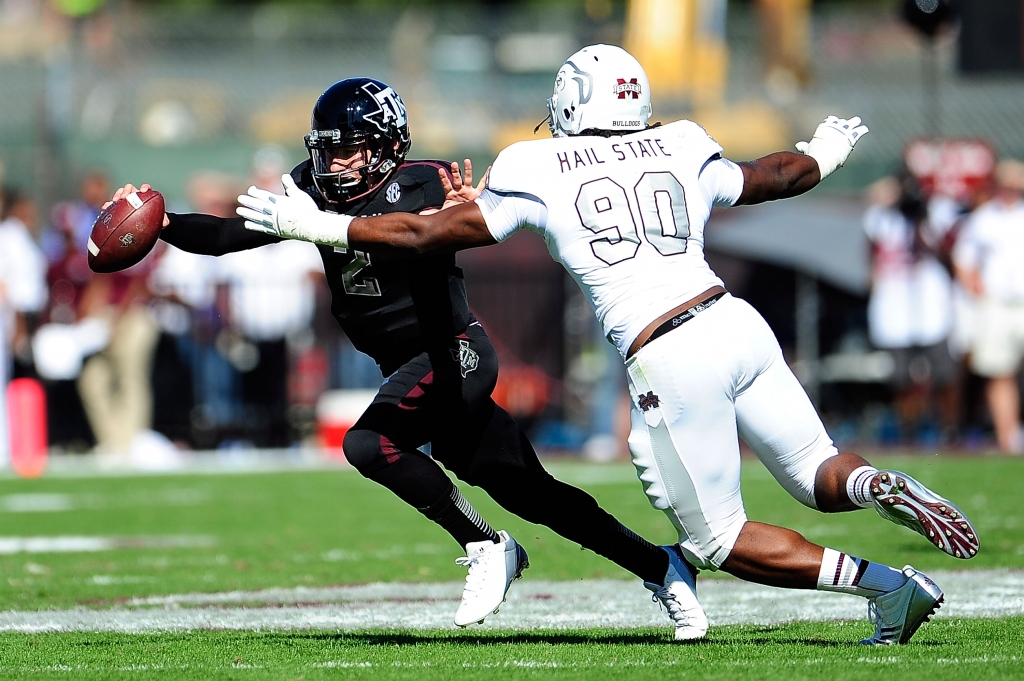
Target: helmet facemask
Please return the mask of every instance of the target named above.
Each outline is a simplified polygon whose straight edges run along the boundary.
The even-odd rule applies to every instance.
[[[305,139],[305,144],[311,160],[313,181],[321,195],[327,202],[337,204],[355,200],[370,193],[380,186],[397,165],[394,144],[388,145],[388,140],[381,135],[370,135],[349,130],[344,134],[338,130],[313,130]]]
[[[349,203],[374,193],[404,160],[411,144],[405,106],[398,94],[387,84],[370,78],[358,77],[337,82],[326,90],[317,101],[311,116],[310,133],[305,139],[315,186],[324,200],[331,204]]]

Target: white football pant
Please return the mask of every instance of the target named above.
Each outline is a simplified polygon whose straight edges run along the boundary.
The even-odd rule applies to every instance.
[[[814,480],[820,464],[838,453],[807,395],[785,362],[779,344],[766,321],[747,303],[728,294],[678,328],[650,342],[626,362],[634,413],[629,445],[638,475],[653,506],[665,512],[679,533],[680,546],[689,561],[700,568],[716,570],[724,563],[747,519],[740,494],[740,454],[738,434],[784,488],[800,502],[814,509]],[[638,411],[642,396],[646,411]]]

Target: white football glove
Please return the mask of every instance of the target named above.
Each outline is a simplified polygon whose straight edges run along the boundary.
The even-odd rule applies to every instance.
[[[290,175],[285,173],[282,178],[286,194],[280,195],[251,186],[246,193],[237,197],[240,204],[235,213],[246,219],[244,225],[247,229],[286,238],[343,248],[347,248],[347,231],[352,218],[348,216],[333,214],[320,211],[313,199],[298,187]]]
[[[843,165],[857,143],[869,130],[857,116],[848,120],[829,115],[816,129],[810,142],[799,141],[795,146],[798,151],[815,159],[819,166],[820,174],[822,180],[839,167]]]

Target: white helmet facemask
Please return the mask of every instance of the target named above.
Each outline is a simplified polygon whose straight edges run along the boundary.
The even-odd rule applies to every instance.
[[[649,84],[645,71],[636,59],[623,49],[615,46],[599,44],[586,47],[571,56],[563,65],[556,76],[553,93],[548,101],[550,129],[553,137],[574,135],[588,129],[636,131],[646,128],[652,113]]]

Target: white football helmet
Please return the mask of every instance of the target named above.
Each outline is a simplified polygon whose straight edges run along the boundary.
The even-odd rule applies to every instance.
[[[652,112],[648,78],[642,66],[632,55],[617,46],[598,44],[586,47],[569,57],[560,69],[555,80],[553,95],[548,99],[550,131],[554,137],[573,135],[588,129],[635,131],[645,129]]]

